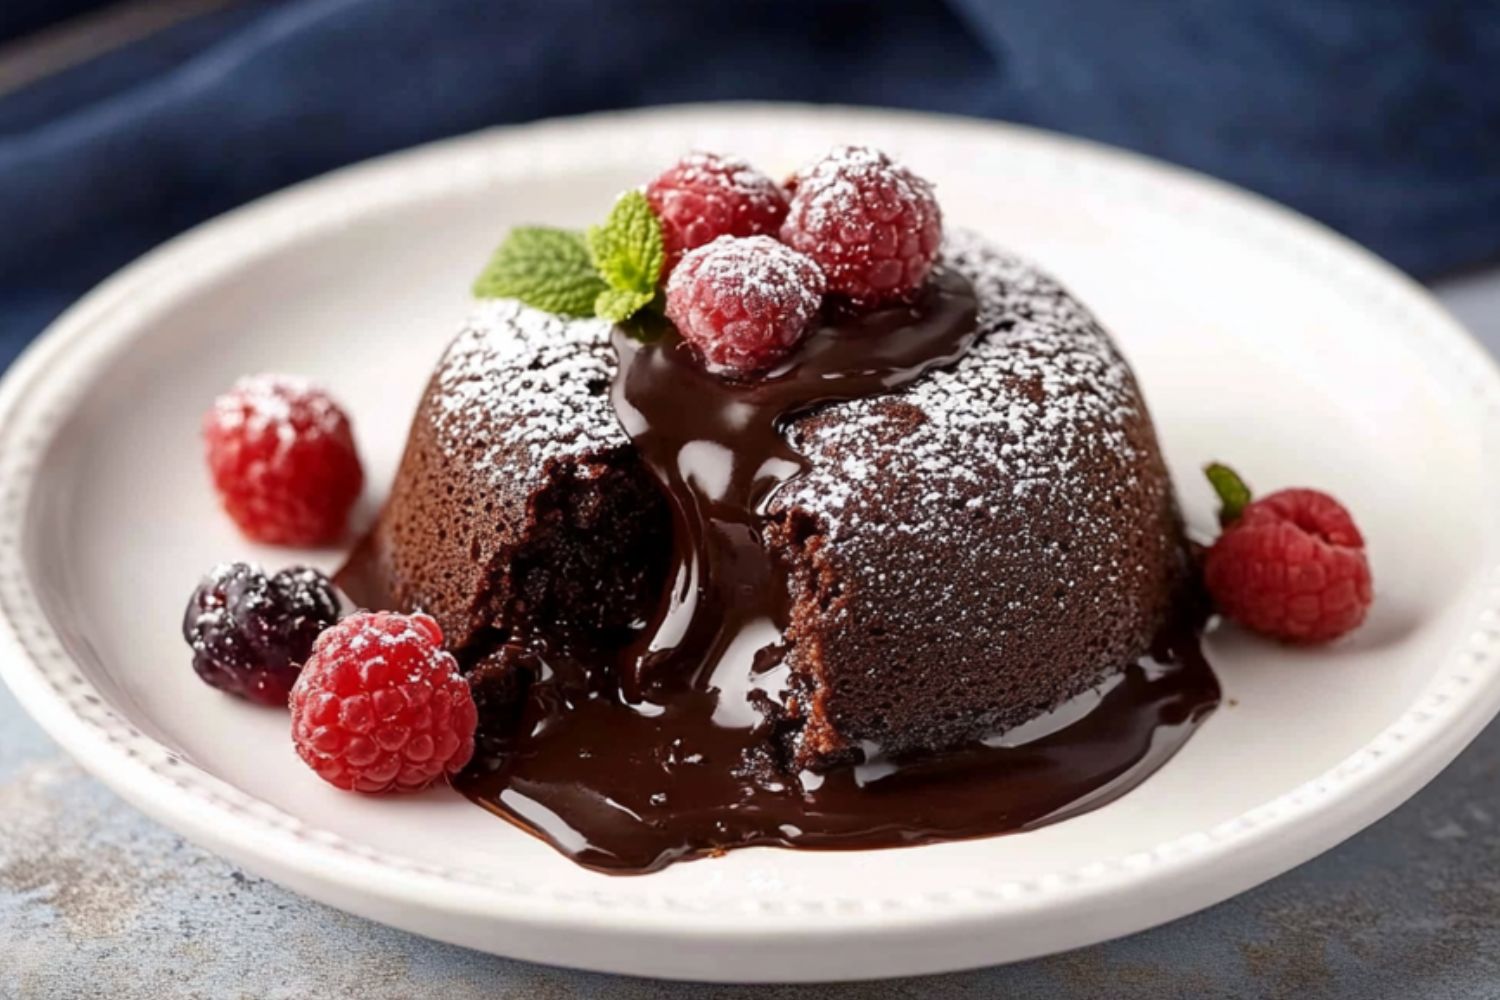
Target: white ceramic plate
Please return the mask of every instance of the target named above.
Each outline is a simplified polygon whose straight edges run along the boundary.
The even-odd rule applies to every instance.
[[[341,171],[225,216],[147,256],[76,305],[8,375],[0,401],[0,668],[28,711],[80,761],[139,808],[250,869],[333,905],[423,934],[516,957],[601,970],[721,980],[806,980],[920,973],[1016,960],[1140,930],[1226,898],[1314,856],[1395,807],[1449,762],[1500,706],[1500,417],[1500,378],[1484,354],[1417,286],[1366,253],[1293,214],[1222,185],[1129,155],[1018,128],[880,111],[739,106],[611,115],[482,133]],[[774,174],[849,139],[887,147],[937,182],[948,220],[982,230],[1047,266],[1101,315],[1139,371],[1191,522],[1208,529],[1212,503],[1196,469],[1211,457],[1233,461],[1260,487],[1315,483],[1348,500],[1369,537],[1379,598],[1369,623],[1348,643],[1299,653],[1224,631],[1208,644],[1229,700],[1179,755],[1135,792],[1093,814],[1022,835],[906,850],[825,854],[754,848],[632,879],[591,874],[443,789],[408,800],[356,798],[324,786],[293,757],[284,715],[223,697],[196,681],[176,628],[197,575],[226,557],[286,563],[303,554],[250,547],[217,511],[200,462],[197,419],[212,396],[240,373],[282,369],[321,377],[351,408],[370,473],[366,520],[393,472],[410,414],[429,370],[464,311],[468,281],[512,223],[582,224],[678,154],[696,146],[743,153]],[[332,568],[337,551],[306,554]]]

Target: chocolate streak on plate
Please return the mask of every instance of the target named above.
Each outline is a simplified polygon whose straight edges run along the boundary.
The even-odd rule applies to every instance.
[[[1170,757],[1219,700],[1219,689],[1190,628],[1167,632],[1149,657],[1047,715],[989,740],[923,759],[889,760],[871,746],[864,764],[821,774],[787,774],[777,766],[774,725],[761,709],[783,699],[780,638],[789,619],[790,595],[761,538],[763,516],[777,488],[802,471],[805,463],[782,436],[786,420],[819,404],[889,391],[962,357],[976,337],[976,301],[964,277],[940,269],[917,304],[832,321],[817,328],[786,366],[757,381],[737,384],[705,371],[670,328],[649,339],[619,328],[613,337],[620,363],[611,395],[618,417],[671,502],[674,525],[670,585],[655,615],[620,652],[595,656],[538,642],[539,668],[512,736],[485,742],[490,752],[455,784],[474,801],[537,835],[583,866],[614,873],[648,873],[676,860],[758,843],[810,848],[879,848],[976,837],[1026,829],[1096,807],[1131,789]]]

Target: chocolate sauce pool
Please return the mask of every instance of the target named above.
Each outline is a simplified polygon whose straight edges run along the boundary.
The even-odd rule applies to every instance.
[[[525,711],[522,726],[508,753],[488,761],[496,770],[472,769],[454,783],[471,800],[533,833],[583,866],[618,875],[653,872],[677,860],[752,845],[829,849],[882,848],[957,840],[1031,829],[1094,809],[1134,788],[1173,755],[1217,703],[1220,693],[1191,629],[1164,635],[1151,655],[1053,712],[996,737],[929,758],[901,761],[880,759],[822,774],[782,775],[764,758],[767,732],[757,726],[742,682],[731,689],[681,688],[659,701],[629,706],[600,690],[596,668],[569,656],[549,661]]]
[[[1148,657],[1114,674],[1107,683],[1020,727],[941,755],[895,761],[874,753],[866,763],[821,774],[787,774],[773,761],[771,725],[756,703],[780,702],[785,676],[779,643],[791,606],[783,572],[773,565],[761,538],[763,516],[777,488],[806,467],[782,435],[787,419],[820,404],[888,391],[962,357],[977,336],[976,301],[965,278],[939,269],[919,303],[826,323],[814,331],[787,367],[753,383],[733,384],[703,370],[671,328],[648,340],[618,328],[613,337],[620,364],[611,394],[616,414],[669,500],[674,521],[670,584],[653,616],[622,648],[604,652],[532,639],[529,653],[537,670],[512,736],[486,742],[486,754],[454,784],[473,801],[539,836],[581,865],[612,873],[644,873],[682,859],[758,843],[804,848],[878,848],[961,839],[1024,830],[1095,808],[1132,789],[1177,751],[1220,696],[1190,623],[1162,634]]]

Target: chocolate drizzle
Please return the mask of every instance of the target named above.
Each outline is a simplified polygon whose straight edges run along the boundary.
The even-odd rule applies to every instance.
[[[618,327],[612,340],[620,361],[611,400],[624,429],[665,492],[672,509],[674,546],[667,593],[653,620],[627,652],[621,682],[628,699],[637,702],[658,683],[685,679],[727,690],[742,684],[750,651],[773,648],[787,624],[789,603],[784,576],[773,567],[761,534],[762,514],[777,488],[804,469],[805,461],[782,436],[786,420],[817,405],[886,392],[963,356],[977,334],[977,306],[969,282],[955,271],[938,269],[915,306],[888,308],[819,327],[783,368],[742,384],[731,383],[705,369],[671,330],[647,341]]]
[[[975,296],[964,276],[940,268],[916,305],[830,321],[816,329],[786,368],[740,385],[703,371],[673,330],[647,340],[616,329],[613,343],[620,359],[611,398],[622,425],[670,501],[674,526],[670,585],[652,619],[614,651],[591,650],[553,637],[528,637],[536,670],[512,733],[488,744],[489,754],[456,785],[475,802],[538,835],[581,864],[617,874],[653,871],[675,860],[753,844],[822,848],[884,847],[972,837],[1025,829],[1096,807],[1135,786],[1174,753],[1218,701],[1218,688],[1189,626],[1163,633],[1151,655],[1049,714],[989,740],[923,759],[891,760],[866,747],[866,763],[821,774],[788,774],[777,755],[776,708],[785,698],[781,640],[791,606],[784,572],[772,563],[760,531],[775,489],[800,473],[805,463],[782,436],[786,420],[819,404],[889,391],[962,357],[977,335]]]

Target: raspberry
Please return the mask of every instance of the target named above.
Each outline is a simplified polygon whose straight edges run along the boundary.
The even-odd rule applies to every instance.
[[[361,612],[323,632],[291,693],[292,735],[299,756],[325,780],[342,789],[370,793],[419,790],[440,779],[451,777],[467,765],[474,751],[476,705],[453,657],[442,648],[443,635],[435,620],[427,616]]]
[[[710,368],[732,374],[747,374],[770,367],[797,346],[820,307],[826,280],[812,260],[766,236],[741,238],[725,236],[686,254],[667,285],[666,313],[686,339],[694,345]]]
[[[941,213],[930,184],[889,159],[884,153],[864,147],[840,147],[795,177],[789,211],[780,233],[782,241],[812,258],[825,272],[829,291],[862,308],[910,300],[922,286],[938,254],[942,234]]]
[[[189,601],[183,621],[183,635],[193,650],[193,666],[199,677],[212,686],[262,704],[285,708],[289,692],[320,633],[338,619],[340,602],[333,584],[317,570],[296,567],[268,576],[261,568],[242,563],[219,565],[203,579]]]
[[[246,536],[261,543],[293,545],[313,545],[335,541],[342,535],[349,511],[362,490],[363,477],[348,418],[324,391],[301,379],[262,374],[239,380],[231,391],[219,397],[203,421],[209,467],[224,508]]]
[[[686,251],[706,244],[721,236],[775,235],[787,213],[788,197],[779,185],[741,159],[700,152],[687,155],[652,181],[646,188],[646,197],[662,224],[667,259],[664,273],[671,273]]]
[[[1208,472],[1225,503],[1222,517],[1226,526],[1204,559],[1204,582],[1215,604],[1224,615],[1252,630],[1289,642],[1305,644],[1326,643],[1351,631],[1363,621],[1372,601],[1372,581],[1362,536],[1346,509],[1325,493],[1309,489],[1286,489],[1250,503],[1248,490],[1229,469],[1215,464]]]

